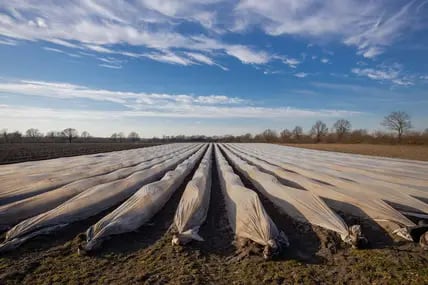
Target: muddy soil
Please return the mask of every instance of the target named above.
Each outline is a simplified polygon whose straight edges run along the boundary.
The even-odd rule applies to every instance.
[[[396,242],[363,250],[354,250],[340,244],[335,235],[324,230],[292,221],[288,216],[281,213],[268,200],[261,196],[264,205],[277,226],[290,238],[290,247],[274,260],[266,261],[257,255],[250,255],[239,261],[231,261],[236,252],[233,235],[229,227],[217,174],[216,166],[214,164],[212,176],[211,203],[206,222],[201,228],[200,233],[206,242],[193,242],[185,247],[171,246],[172,235],[169,229],[185,183],[180,187],[167,204],[152,220],[150,224],[140,228],[138,232],[120,235],[105,242],[101,250],[87,256],[79,256],[76,251],[82,238],[78,236],[101,217],[95,217],[78,223],[54,235],[39,237],[26,243],[16,251],[0,255],[0,284],[228,284],[414,284],[428,284],[428,253],[420,249],[416,244]],[[248,187],[253,187],[248,181],[244,181]]]

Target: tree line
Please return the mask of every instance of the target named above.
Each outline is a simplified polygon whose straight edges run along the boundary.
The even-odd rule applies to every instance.
[[[407,113],[400,111],[389,113],[380,124],[392,132],[377,131],[370,133],[364,129],[357,129],[353,130],[351,122],[345,119],[339,119],[329,129],[325,123],[320,120],[316,121],[308,132],[305,132],[301,126],[297,126],[292,129],[284,129],[279,134],[274,130],[268,129],[259,134],[254,135],[248,134],[236,137],[230,136],[223,139],[226,141],[232,141],[245,142],[249,141],[262,142],[303,143],[318,143],[322,142],[331,143],[399,143],[405,142],[411,144],[428,144],[428,128],[421,132],[411,131],[412,127],[410,116]]]
[[[51,131],[44,134],[37,129],[33,128],[28,129],[24,134],[17,132],[8,132],[6,128],[0,131],[0,142],[6,143],[21,142],[66,142],[70,143],[75,142],[149,142],[153,143],[172,142],[210,141],[219,142],[249,142],[314,143],[324,142],[331,143],[339,142],[346,143],[401,143],[403,142],[413,144],[428,144],[428,129],[422,132],[411,131],[412,127],[410,116],[406,113],[401,111],[391,113],[382,120],[381,125],[393,132],[386,132],[378,131],[371,133],[363,129],[352,129],[352,125],[350,121],[346,119],[338,119],[330,128],[321,120],[316,121],[308,132],[305,132],[301,126],[296,126],[292,129],[285,129],[280,132],[270,129],[265,130],[261,133],[254,135],[249,133],[238,136],[229,135],[223,136],[208,136],[200,135],[184,136],[186,135],[155,137],[142,139],[138,133],[134,131],[126,135],[122,132],[116,132],[107,138],[92,137],[86,130],[80,133],[74,128],[67,128],[61,131]]]
[[[136,142],[140,141],[140,135],[136,132],[130,132],[127,136],[122,132],[113,133],[110,138],[92,137],[88,131],[82,131],[79,135],[79,132],[74,128],[67,128],[61,131],[50,131],[45,134],[35,128],[30,128],[24,134],[18,131],[10,132],[6,129],[0,130],[0,142],[5,143],[32,142],[66,142],[70,143],[75,142],[104,142],[108,141],[119,142]]]

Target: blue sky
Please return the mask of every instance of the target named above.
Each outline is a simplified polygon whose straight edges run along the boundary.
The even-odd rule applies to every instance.
[[[244,0],[240,1],[198,0],[164,1],[160,0],[116,1],[20,1],[0,2],[0,128],[24,131],[32,126],[44,132],[72,127],[89,131],[92,135],[107,136],[114,132],[137,131],[144,137],[185,134],[215,135],[253,133],[269,128],[280,130],[300,125],[307,131],[316,120],[323,120],[330,126],[339,118],[350,119],[354,128],[381,129],[380,120],[391,111],[400,110],[410,113],[416,130],[428,128],[428,1],[406,1],[390,0],[368,1],[346,0],[317,1],[313,0]]]

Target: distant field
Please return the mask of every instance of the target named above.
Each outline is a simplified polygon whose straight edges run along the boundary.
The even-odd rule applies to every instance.
[[[153,143],[74,143],[70,144],[66,143],[13,143],[9,144],[0,144],[0,164],[14,163],[27,161],[48,159],[71,156],[107,152],[139,148],[157,145]]]
[[[428,161],[428,145],[385,145],[363,144],[284,144],[289,146],[320,150],[339,152],[348,153],[358,154],[379,156],[397,158],[416,160]]]

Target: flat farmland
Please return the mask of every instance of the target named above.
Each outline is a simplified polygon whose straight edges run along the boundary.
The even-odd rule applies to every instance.
[[[18,162],[39,160],[80,155],[99,153],[146,147],[156,145],[152,143],[110,143],[105,143],[27,143],[14,143],[0,144],[0,164],[14,163]]]
[[[327,151],[366,155],[377,156],[415,160],[428,161],[428,145],[391,145],[369,144],[336,144],[338,143],[330,144],[321,143],[319,144],[286,144],[286,145],[295,147]]]
[[[428,284],[428,228],[425,224],[428,217],[428,162],[375,158],[342,153],[334,153],[268,144],[226,144],[184,143],[161,145],[138,149],[5,165],[0,166],[0,284],[297,284],[375,284]]]

